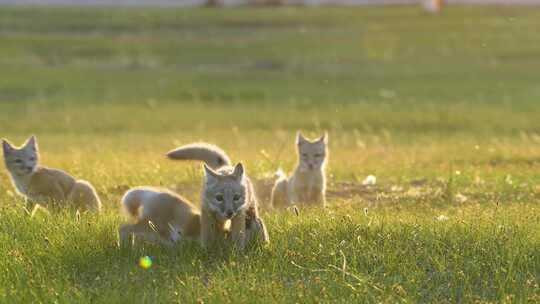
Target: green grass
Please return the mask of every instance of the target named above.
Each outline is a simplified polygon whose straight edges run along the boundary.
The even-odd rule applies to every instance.
[[[106,206],[102,216],[83,214],[79,220],[70,210],[27,216],[5,173],[0,179],[0,303],[171,303],[323,302],[540,303],[540,89],[538,85],[540,9],[524,7],[450,7],[434,17],[414,7],[240,9],[198,9],[0,8],[0,135],[20,144],[29,134],[37,134],[44,163],[93,182]],[[279,166],[289,171],[294,167],[294,134],[298,128],[313,136],[327,129],[330,135],[329,198],[328,210],[302,209],[299,217],[287,211],[262,214],[269,228],[271,245],[242,252],[227,250],[206,252],[193,242],[171,249],[144,243],[128,251],[116,248],[116,228],[127,219],[119,212],[119,199],[125,189],[139,185],[162,185],[176,190],[197,203],[202,175],[200,164],[168,162],[162,155],[175,146],[200,139],[221,145],[235,161],[244,161],[251,177],[268,181]],[[137,265],[140,256],[151,256],[155,264],[147,271]],[[377,175],[377,186],[366,187],[359,184],[367,174]],[[259,190],[263,204],[267,202],[265,187]]]

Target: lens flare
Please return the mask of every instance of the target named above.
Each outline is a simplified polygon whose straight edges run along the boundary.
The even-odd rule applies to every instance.
[[[146,270],[150,268],[152,265],[152,261],[151,257],[147,256],[144,256],[139,259],[139,266],[144,269]]]

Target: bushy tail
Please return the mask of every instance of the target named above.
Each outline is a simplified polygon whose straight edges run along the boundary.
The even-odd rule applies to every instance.
[[[138,189],[133,189],[128,191],[124,194],[124,195],[121,200],[122,205],[125,211],[131,216],[135,218],[139,217],[139,209],[141,206],[141,197]]]
[[[225,152],[220,148],[214,145],[209,144],[205,143],[192,143],[177,148],[169,152],[165,155],[170,159],[177,160],[197,160],[205,162],[210,168],[216,169],[225,165],[230,165],[231,161]]]
[[[102,204],[98,195],[95,189],[89,182],[82,180],[77,180],[72,189],[68,197],[68,200],[72,201],[78,205],[83,207],[90,211],[100,212]]]

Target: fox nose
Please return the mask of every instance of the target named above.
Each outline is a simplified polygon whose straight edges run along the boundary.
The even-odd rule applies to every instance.
[[[308,167],[311,171],[314,167],[314,165],[313,164],[309,164]]]
[[[29,166],[24,168],[28,171],[32,171],[33,168]]]
[[[232,210],[228,210],[226,213],[227,218],[230,218],[228,219],[232,218],[233,214],[234,214]]]

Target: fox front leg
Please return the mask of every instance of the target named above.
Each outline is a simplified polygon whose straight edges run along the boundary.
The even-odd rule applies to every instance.
[[[232,240],[239,248],[243,249],[245,245],[246,227],[246,216],[244,213],[240,213],[231,220],[231,233],[230,235]]]
[[[315,190],[313,197],[313,202],[317,205],[324,207],[326,206],[326,201],[325,194],[322,190],[318,189]]]

